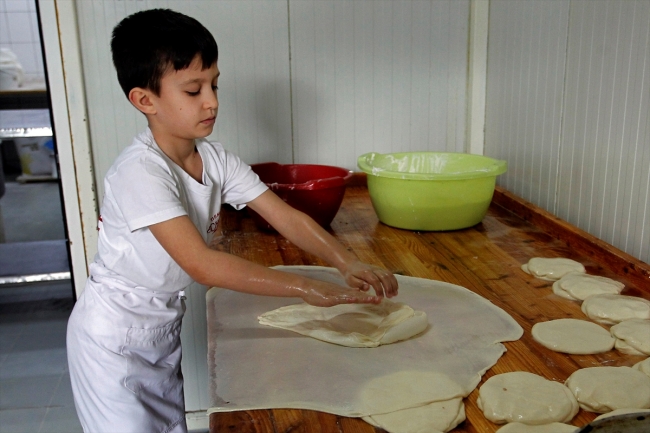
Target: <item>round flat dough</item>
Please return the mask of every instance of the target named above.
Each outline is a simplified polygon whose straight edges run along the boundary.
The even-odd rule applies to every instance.
[[[636,296],[628,296],[612,294],[598,294],[585,299],[581,306],[582,312],[591,319],[601,324],[612,325],[630,319],[650,319],[650,301]]]
[[[618,409],[631,408],[650,408],[650,378],[641,372],[630,367],[607,367],[593,367],[576,370],[564,383],[571,391],[577,400],[581,408],[590,412],[605,413]]]
[[[516,422],[505,425],[496,431],[496,433],[573,433],[578,431],[580,428],[569,424],[555,422],[541,425],[531,425]]]
[[[650,413],[650,409],[634,409],[626,408],[624,409],[617,409],[613,411],[597,416],[594,420],[595,421],[615,416],[629,414],[634,413],[645,414]]]
[[[610,332],[616,339],[615,348],[624,353],[634,355],[650,355],[650,320],[636,319],[631,319],[618,323],[610,328]]]
[[[461,397],[449,400],[431,403],[426,405],[402,410],[384,414],[374,415],[363,417],[365,421],[390,433],[430,433],[447,432],[451,430],[466,419],[464,405]]]
[[[616,339],[604,328],[592,322],[581,320],[568,318],[536,323],[533,327],[531,332],[535,341],[552,350],[559,352],[573,354],[591,354],[602,353],[611,350],[614,346]]]
[[[538,278],[549,281],[557,281],[565,275],[572,272],[586,273],[586,270],[582,264],[573,260],[565,258],[531,258],[528,263],[521,266],[522,270]]]
[[[633,364],[633,368],[638,370],[644,373],[648,376],[650,377],[650,358],[646,358],[645,360],[639,362],[634,365]]]
[[[426,313],[414,310],[407,305],[385,299],[379,304],[343,304],[325,308],[313,306],[305,303],[286,306],[265,313],[258,317],[259,324],[288,330],[320,340],[348,347],[376,347],[383,344],[389,344],[399,341],[408,339],[426,330],[428,326]]]
[[[487,419],[495,423],[500,424],[511,422],[521,422],[526,424],[537,425],[546,424],[554,422],[568,422],[576,415],[579,409],[577,401],[567,387],[560,383],[548,380],[538,375],[527,372],[520,371],[496,375],[488,379],[480,388],[477,403]]]
[[[617,281],[604,277],[572,272],[564,276],[553,284],[552,288],[553,292],[559,296],[572,300],[584,300],[588,297],[605,293],[610,294],[619,294],[624,289],[625,285]]]

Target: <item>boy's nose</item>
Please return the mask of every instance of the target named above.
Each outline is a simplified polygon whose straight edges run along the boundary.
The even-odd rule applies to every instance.
[[[218,107],[218,99],[216,93],[212,92],[211,91],[204,102],[204,105],[206,109],[216,110]]]

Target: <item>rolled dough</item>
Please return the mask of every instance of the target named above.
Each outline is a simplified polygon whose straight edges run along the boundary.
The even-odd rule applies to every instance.
[[[611,294],[619,294],[625,287],[623,283],[604,277],[572,272],[564,276],[553,284],[552,289],[554,293],[562,297],[573,300],[584,300],[588,297],[595,295],[606,293]]]
[[[567,274],[573,272],[586,273],[586,270],[582,264],[573,260],[565,258],[531,258],[528,263],[521,266],[522,270],[538,278],[549,281],[554,281],[558,280]]]
[[[255,296],[213,287],[207,294],[208,366],[210,373],[210,407],[207,413],[268,408],[293,408],[317,410],[344,416],[362,417],[372,415],[367,401],[363,397],[363,390],[379,378],[391,376],[406,370],[446,375],[462,389],[462,395],[466,396],[474,390],[486,370],[493,366],[506,350],[500,342],[518,340],[524,331],[511,316],[486,299],[462,287],[434,280],[396,275],[399,285],[399,301],[426,313],[430,325],[421,335],[395,344],[384,345],[368,350],[329,344],[291,332],[285,332],[259,324],[257,317],[268,311],[295,303],[295,299]],[[311,266],[289,266],[276,269],[339,284],[346,284],[336,269]],[[421,388],[412,394],[426,401],[408,400],[409,404],[422,406],[430,400],[429,382],[421,381],[413,385]],[[401,405],[384,410],[391,412],[407,408]],[[387,390],[384,396],[390,396],[393,390]]]
[[[605,413],[618,409],[631,408],[650,408],[650,378],[641,372],[630,367],[606,367],[591,367],[577,370],[566,380],[565,384],[571,391],[577,400],[581,408],[590,412]]]
[[[587,297],[581,305],[582,311],[591,319],[602,324],[611,325],[630,319],[650,319],[650,301],[639,297],[611,294],[600,294]]]
[[[518,371],[496,375],[490,378],[480,387],[477,403],[487,419],[498,424],[517,422],[534,425],[548,424],[554,422],[568,422],[576,415],[579,409],[577,401],[567,387],[560,383],[548,380],[538,375],[528,372]]]
[[[634,355],[650,355],[650,320],[636,319],[629,319],[621,322],[611,327],[610,332],[616,339],[615,348],[624,353]]]
[[[646,358],[646,359],[637,363],[633,365],[633,368],[642,372],[648,376],[650,377],[650,358]]]
[[[568,318],[536,323],[532,328],[531,333],[535,341],[548,348],[555,351],[572,354],[593,354],[605,352],[610,350],[614,347],[615,339],[606,329],[594,323],[583,320],[573,319]]]
[[[343,304],[325,308],[312,306],[304,303],[286,306],[263,314],[257,318],[260,324],[288,330],[320,340],[348,347],[376,347],[383,344],[389,344],[399,341],[408,339],[424,331],[429,326],[425,312],[415,311],[407,305],[385,299],[379,305],[365,304]]]
[[[372,425],[383,429],[390,433],[430,433],[447,432],[451,430],[466,419],[465,410],[462,397],[458,397],[450,400],[435,402],[421,406],[388,413],[368,416],[362,418],[367,422]]]
[[[569,424],[555,422],[541,425],[529,425],[517,422],[513,422],[505,425],[496,431],[496,433],[573,433],[578,431],[580,428]]]

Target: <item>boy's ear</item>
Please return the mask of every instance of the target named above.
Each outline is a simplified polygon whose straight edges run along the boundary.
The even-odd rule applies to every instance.
[[[155,109],[150,96],[152,91],[138,87],[134,87],[129,93],[128,98],[131,103],[140,111],[145,114],[155,114]]]

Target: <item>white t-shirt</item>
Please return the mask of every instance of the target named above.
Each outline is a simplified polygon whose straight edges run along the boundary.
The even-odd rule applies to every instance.
[[[147,226],[187,214],[208,244],[211,241],[218,222],[222,203],[228,203],[239,209],[268,189],[250,167],[233,154],[227,151],[218,143],[211,143],[204,139],[196,139],[196,146],[203,162],[202,184],[196,181],[163,153],[156,143],[149,128],[145,132],[136,136],[132,144],[121,153],[106,174],[104,182],[105,192],[100,214],[98,248],[95,263],[91,268],[91,276],[116,278],[130,286],[158,292],[175,292],[183,289],[193,282],[191,277],[174,261],[153,236]]]

